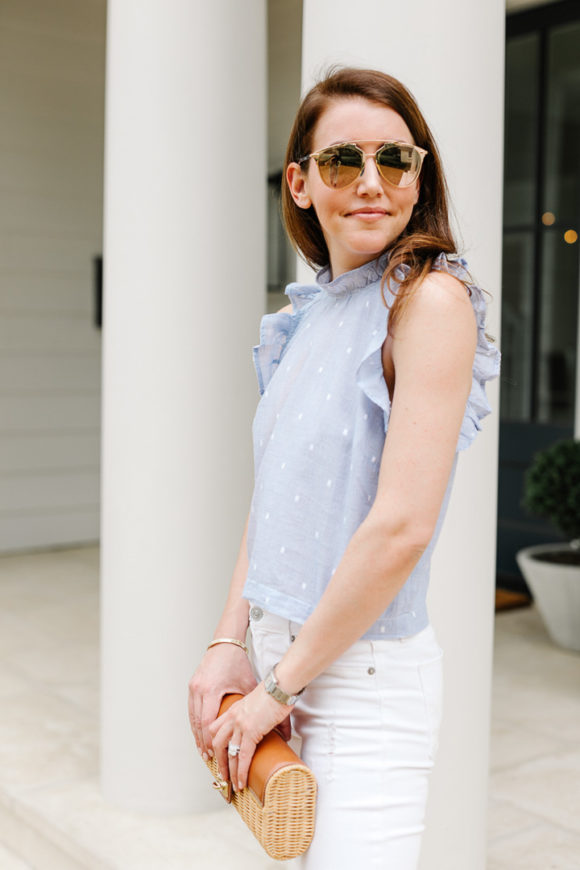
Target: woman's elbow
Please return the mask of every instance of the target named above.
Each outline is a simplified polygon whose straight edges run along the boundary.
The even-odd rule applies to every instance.
[[[434,533],[434,524],[426,520],[421,520],[416,517],[378,518],[371,519],[369,515],[372,534],[388,560],[390,554],[395,549],[403,556],[415,562],[419,560],[430,544]]]

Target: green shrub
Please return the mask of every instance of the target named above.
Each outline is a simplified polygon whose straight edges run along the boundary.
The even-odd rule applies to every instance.
[[[530,513],[547,518],[570,540],[580,538],[580,441],[572,440],[563,440],[536,454],[525,476],[523,505]]]

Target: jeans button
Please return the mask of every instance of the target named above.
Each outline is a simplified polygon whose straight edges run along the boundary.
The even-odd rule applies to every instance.
[[[371,675],[375,674],[375,668],[373,667],[369,667],[367,671],[368,674]]]
[[[253,606],[250,610],[250,618],[252,621],[256,621],[260,620],[263,616],[263,610],[258,606]]]

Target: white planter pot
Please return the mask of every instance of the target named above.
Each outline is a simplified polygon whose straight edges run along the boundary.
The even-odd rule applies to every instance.
[[[527,548],[518,552],[516,556],[519,567],[532,592],[534,599],[543,618],[548,632],[555,643],[568,649],[580,652],[580,566],[561,564],[538,560],[535,555],[565,550],[563,544],[547,544]]]

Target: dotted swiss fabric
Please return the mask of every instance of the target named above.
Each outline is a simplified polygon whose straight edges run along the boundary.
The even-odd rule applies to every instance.
[[[387,255],[329,281],[329,269],[322,269],[313,285],[290,284],[286,290],[293,310],[264,316],[260,328],[260,344],[253,350],[261,397],[253,424],[255,483],[248,533],[249,569],[243,595],[271,612],[297,622],[304,622],[317,604],[354,532],[366,517],[376,495],[379,465],[389,420],[390,400],[382,370],[381,349],[387,333],[388,311],[381,296],[380,283]],[[490,409],[484,383],[499,372],[499,353],[485,338],[485,300],[481,288],[471,283],[464,260],[451,260],[440,254],[433,267],[466,280],[478,325],[478,345],[474,362],[472,385],[458,443],[458,451],[471,443]],[[431,558],[445,515],[455,470],[454,465],[434,535],[421,559],[390,606],[364,636],[371,639],[408,636],[421,630],[429,623],[425,603]]]

